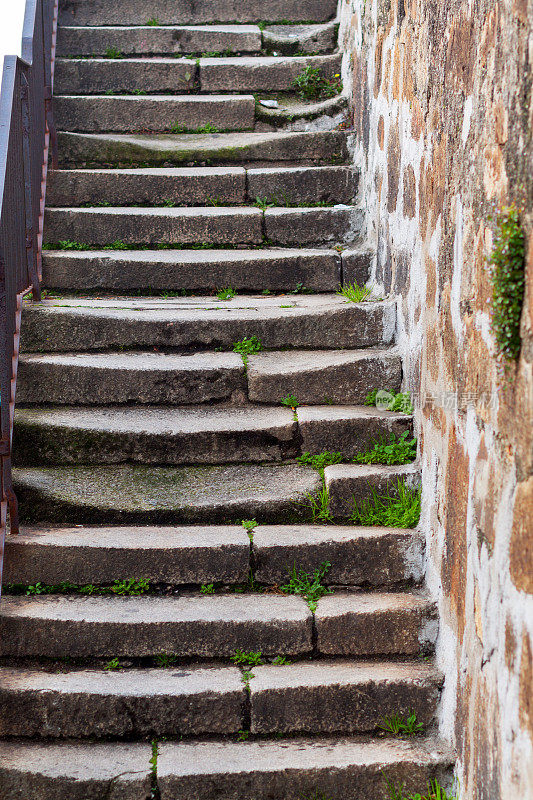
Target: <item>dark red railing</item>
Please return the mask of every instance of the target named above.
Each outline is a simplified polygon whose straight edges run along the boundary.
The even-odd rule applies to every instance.
[[[26,0],[21,56],[5,56],[0,95],[0,399],[0,590],[1,586],[4,545],[8,511],[12,533],[18,533],[18,508],[12,482],[12,439],[22,302],[23,295],[32,291],[35,300],[40,299],[42,233],[48,154],[51,147],[53,164],[57,161],[57,142],[52,116],[52,95],[58,0]]]

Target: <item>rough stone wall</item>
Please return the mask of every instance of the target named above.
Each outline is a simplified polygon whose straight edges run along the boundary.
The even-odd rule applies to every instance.
[[[355,136],[355,160],[362,169],[362,201],[366,204],[369,242],[377,251],[373,282],[398,296],[400,313],[398,337],[406,359],[405,387],[415,391],[424,491],[422,523],[427,534],[427,580],[442,612],[437,661],[447,676],[439,716],[440,732],[457,746],[461,800],[533,799],[533,374],[533,105],[531,101],[533,53],[533,0],[341,0],[341,41],[346,51],[345,78],[351,83]],[[521,329],[523,343],[520,359],[506,389],[501,387],[490,326],[491,291],[487,261],[492,249],[494,225],[489,219],[494,208],[514,201],[524,208],[522,218],[527,237],[527,286]]]

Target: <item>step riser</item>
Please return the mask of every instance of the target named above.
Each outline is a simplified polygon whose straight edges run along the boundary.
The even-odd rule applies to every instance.
[[[171,164],[209,163],[214,164],[226,163],[271,162],[297,161],[314,164],[342,163],[349,157],[346,133],[327,131],[312,133],[280,133],[250,135],[247,139],[240,140],[235,137],[205,137],[202,145],[195,137],[177,136],[158,142],[147,137],[87,135],[72,133],[59,133],[59,157],[61,165],[133,165],[140,162],[143,166],[165,166]]]
[[[58,129],[83,132],[179,132],[176,127],[185,132],[195,132],[209,125],[220,131],[244,131],[253,129],[255,120],[255,102],[253,96],[198,96],[194,97],[162,96],[157,97],[100,96],[96,97],[66,96],[54,98],[54,115]]]
[[[58,29],[58,57],[75,55],[84,56],[104,56],[111,47],[126,55],[165,55],[231,51],[243,53],[251,53],[260,52],[262,45],[261,30],[256,26],[207,26],[203,28],[188,26],[166,28],[154,26],[100,28],[64,27]]]
[[[398,438],[406,432],[412,433],[412,421],[409,417],[397,415],[385,415],[381,418],[373,418],[363,415],[354,418],[348,411],[343,418],[326,418],[327,409],[323,409],[322,414],[317,414],[317,409],[312,407],[298,409],[299,430],[301,437],[302,451],[314,454],[325,452],[341,452],[346,460],[354,458],[358,454],[372,448],[376,442],[393,435]]]
[[[234,343],[254,333],[267,348],[278,349],[287,347],[325,349],[370,347],[391,344],[395,317],[395,307],[387,304],[383,306],[353,307],[335,311],[290,317],[288,309],[286,318],[262,318],[226,321],[213,316],[212,320],[168,321],[152,321],[131,316],[103,316],[73,312],[49,313],[39,309],[25,308],[22,330],[22,352],[67,352],[146,347],[183,348],[197,351],[207,347],[223,347],[229,351]],[[301,280],[306,286],[310,286],[309,274],[295,271],[287,282],[287,288]],[[212,286],[229,285],[229,274],[212,281]],[[335,262],[332,261],[330,290],[335,288]],[[329,267],[328,260],[317,260],[317,266],[322,263]],[[258,273],[256,290],[262,277]]]
[[[187,0],[178,4],[173,0],[155,0],[147,7],[145,0],[120,0],[111,5],[105,0],[69,0],[62,4],[59,15],[59,25],[145,25],[150,14],[162,25],[190,25],[217,22],[240,23],[257,22],[262,20],[275,22],[288,19],[295,23],[310,20],[321,22],[326,21],[335,16],[337,8],[337,0],[285,0],[281,3],[277,0],[262,0],[253,4],[246,0],[217,0],[215,8],[211,0]]]
[[[186,209],[113,210],[108,212],[87,210],[47,209],[45,216],[45,238],[52,243],[67,240],[88,244],[106,246],[118,240],[127,244],[181,244],[188,245],[197,243],[234,245],[239,244],[261,244],[263,240],[263,215],[260,209],[251,208],[229,209]]]
[[[143,92],[159,94],[170,92],[181,94],[193,92],[213,93],[226,92],[294,92],[294,80],[309,66],[319,68],[322,76],[331,79],[341,71],[341,55],[293,58],[248,58],[242,57],[234,59],[212,58],[200,59],[198,64],[195,60],[158,59],[152,61],[145,59],[90,59],[86,60],[60,59],[56,62],[54,85],[55,95],[99,95],[110,91],[116,94],[123,92]]]
[[[276,52],[286,55],[294,55],[301,53],[312,53],[331,52],[337,46],[337,23],[333,21],[319,26],[315,25],[304,29],[300,28],[298,34],[292,32],[291,36],[284,35],[285,26],[272,26],[263,30],[263,45],[269,52]]]
[[[47,207],[70,207],[93,203],[99,205],[103,200],[113,206],[143,205],[156,206],[169,201],[182,206],[191,205],[237,205],[253,203],[259,198],[282,204],[293,205],[309,202],[351,203],[357,194],[358,173],[349,167],[265,169],[246,170],[238,167],[217,169],[173,170],[150,171],[142,170],[116,171],[56,171],[51,173],[47,188]]]
[[[360,504],[372,497],[372,489],[380,496],[396,494],[398,481],[404,483],[412,490],[418,489],[421,482],[421,475],[419,467],[413,464],[402,466],[377,467],[376,465],[365,467],[342,465],[327,467],[325,471],[325,482],[329,491],[331,512],[336,519],[349,518],[354,509],[354,499]]]
[[[239,670],[228,669],[202,673],[206,691],[193,694],[179,694],[180,682],[169,673],[154,670],[144,674],[145,680],[157,693],[129,694],[113,688],[115,676],[89,673],[88,678],[102,688],[91,692],[84,687],[84,672],[66,681],[48,680],[48,685],[60,684],[55,690],[47,687],[47,680],[42,681],[40,690],[10,688],[11,673],[4,674],[0,696],[3,712],[0,721],[0,736],[63,738],[110,738],[164,736],[170,737],[212,734],[233,735],[247,725],[244,712],[246,696]],[[412,677],[356,682],[341,686],[325,682],[318,686],[281,687],[276,689],[261,687],[261,675],[269,671],[268,667],[254,670],[255,677],[251,683],[251,732],[255,734],[302,733],[372,733],[379,729],[384,717],[397,713],[406,716],[415,711],[418,721],[426,727],[433,719],[439,692],[437,683],[414,673]],[[218,676],[227,672],[231,673],[232,685],[219,687]]]

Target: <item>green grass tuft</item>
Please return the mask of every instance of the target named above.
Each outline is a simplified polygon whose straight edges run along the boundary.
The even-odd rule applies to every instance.
[[[216,297],[221,301],[228,301],[232,299],[236,294],[236,290],[229,286],[219,290],[216,294]]]
[[[344,297],[351,302],[356,303],[366,302],[370,299],[372,292],[372,287],[360,286],[355,281],[354,283],[341,286],[338,290],[337,294]]]
[[[410,736],[423,733],[423,727],[422,723],[418,722],[414,711],[411,711],[406,718],[398,713],[394,713],[388,717],[384,717],[379,727],[386,732],[396,736]]]
[[[264,663],[262,653],[259,651],[256,652],[252,651],[244,651],[240,649],[236,649],[234,655],[230,659],[233,663],[250,667],[259,666]]]
[[[309,65],[294,79],[293,84],[297,92],[303,99],[310,100],[333,97],[339,93],[342,89],[342,84],[340,80],[340,75],[335,75],[333,79],[331,80],[321,75],[320,68]]]
[[[354,509],[350,518],[352,524],[364,526],[378,526],[402,528],[414,528],[419,523],[421,508],[421,489],[412,490],[402,481],[398,479],[394,494],[377,495],[376,489],[372,489],[372,496],[358,503],[354,497]]]
[[[296,459],[299,464],[306,466],[310,466],[317,470],[322,470],[328,466],[340,463],[343,461],[342,453],[326,451],[320,454],[312,455],[308,452],[304,452],[301,456]]]
[[[417,449],[417,442],[416,438],[410,438],[410,432],[406,431],[397,439],[396,434],[390,434],[388,440],[384,437],[375,443],[373,448],[358,454],[353,458],[353,463],[360,464],[375,464],[398,465],[409,463],[415,460]]]
[[[283,593],[302,596],[307,602],[311,611],[314,613],[319,599],[328,594],[332,594],[333,590],[323,585],[323,580],[331,568],[331,562],[325,561],[312,573],[307,573],[303,570],[298,570],[295,564],[289,572],[289,582],[285,586],[281,586],[280,589]]]
[[[398,412],[410,415],[414,410],[410,392],[398,393],[384,389],[376,389],[371,391],[365,399],[364,404],[368,406],[374,406],[382,410],[388,410],[394,412]]]

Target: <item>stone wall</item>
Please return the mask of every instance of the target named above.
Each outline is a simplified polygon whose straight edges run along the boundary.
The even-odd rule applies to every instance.
[[[415,391],[424,488],[423,526],[427,534],[427,578],[430,589],[439,602],[442,616],[437,658],[446,678],[439,719],[441,733],[457,746],[461,800],[524,800],[533,796],[533,529],[533,155],[532,130],[533,0],[341,0],[341,40],[346,52],[344,72],[353,98],[356,162],[362,169],[361,199],[367,210],[369,244],[377,251],[372,282],[398,296],[400,313],[398,336],[405,358],[405,387]],[[521,328],[523,349],[505,384],[499,374],[490,322],[491,292],[487,259],[493,249],[493,209],[514,201],[523,208],[522,221],[527,237],[527,288]]]

